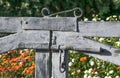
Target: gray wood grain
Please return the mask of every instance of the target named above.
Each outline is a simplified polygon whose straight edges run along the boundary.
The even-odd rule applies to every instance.
[[[48,49],[49,47],[49,40],[50,36],[49,35],[49,31],[40,31],[36,30],[36,31],[31,30],[29,31],[28,29],[27,31],[23,31],[23,33],[21,35],[21,40],[19,46],[19,48],[27,48],[40,49]]]
[[[109,51],[111,53],[117,52],[115,51],[120,51],[120,49],[119,48],[115,48],[111,46],[100,43],[99,42],[88,39],[81,36],[81,34],[74,32],[60,32],[56,31],[54,32],[53,33],[53,37],[56,37],[56,42],[54,42],[53,46],[52,44],[52,49],[57,49],[59,46],[60,44],[60,48],[63,49],[70,49],[84,51],[88,51],[94,53],[99,53],[104,50],[105,51],[107,51],[109,55]]]
[[[35,76],[35,78],[49,78],[49,52],[37,50],[36,53],[35,61],[36,63]]]
[[[118,51],[119,53],[113,52],[109,52],[105,51],[100,54],[89,53],[85,53],[85,54],[98,58],[108,62],[110,62],[117,65],[120,65],[120,60],[119,62],[120,57],[120,51]]]
[[[70,17],[61,17],[57,18],[53,17],[46,18],[32,17],[0,17],[0,32],[7,33],[13,33],[18,32],[25,29],[30,30],[47,30],[68,31],[75,31],[79,29],[79,32],[84,36],[92,36],[113,37],[120,37],[120,30],[119,32],[120,28],[120,22],[91,22],[93,21],[83,22],[83,21],[78,24],[80,26],[77,26],[77,22],[78,22],[76,18]]]
[[[0,17],[0,32],[9,33],[13,33],[21,31],[22,27],[21,26],[21,18],[15,17]]]
[[[81,21],[83,22],[79,22],[79,29],[80,33],[84,36],[92,36],[107,37],[120,37],[120,22],[93,22],[91,21],[85,22]]]
[[[41,49],[48,49],[49,47],[49,32],[47,31],[34,31],[30,30],[32,31],[25,31],[10,35],[0,38],[0,53],[15,49],[20,48],[26,48]]]
[[[81,34],[76,32],[62,32],[56,31],[54,32],[53,33],[53,37],[55,38],[52,38],[56,40],[54,41],[53,42],[52,49],[58,49],[58,48],[60,44],[60,48],[63,49],[71,49],[75,50],[88,51],[94,52],[97,53],[95,52],[99,53],[100,51],[100,46],[98,47],[97,45],[96,47],[94,41],[86,41],[85,38],[83,38]]]
[[[54,17],[46,18],[32,17],[27,17],[23,18],[24,23],[23,24],[23,28],[25,29],[29,29],[27,30],[32,29],[36,29],[39,30],[37,29],[42,30],[52,30],[67,31],[76,31],[77,23],[77,19],[72,17],[57,17],[59,18]]]
[[[101,52],[100,53],[100,54],[91,53],[87,53],[83,52],[86,54],[91,56],[96,57],[105,61],[107,61],[115,64],[120,65],[119,58],[120,60],[120,49],[119,48],[115,48],[111,46],[100,43],[95,41],[96,42],[92,43],[91,41],[92,40],[86,39],[84,40],[87,42],[91,42],[91,43],[92,45],[93,43],[96,47],[100,47]]]
[[[19,37],[21,33],[16,33],[18,34],[14,34],[1,38],[0,39],[0,53],[4,52],[18,48],[18,46],[20,42],[20,37]]]
[[[27,48],[42,49],[48,49],[49,47],[49,40],[50,36],[49,35],[49,31],[41,31],[35,30],[37,31],[31,30],[26,30],[28,31],[24,31],[20,33],[14,34],[1,38],[0,39],[0,52],[2,52],[18,48]],[[87,39],[82,37],[81,34],[80,34],[76,32],[60,32],[56,31],[54,32],[53,33],[53,38],[52,38],[53,40],[52,49],[58,49],[59,46],[59,44],[61,49],[72,49],[84,51],[89,51],[93,52],[98,53],[100,52],[100,48],[105,48],[109,51],[115,52],[116,50],[120,50],[118,49],[113,48],[110,46],[106,48],[106,46],[98,44],[98,42]],[[3,48],[5,49],[2,49]]]
[[[66,73],[64,72],[65,73],[61,73],[59,70],[59,61],[60,59],[58,51],[57,53],[52,53],[52,77],[55,78],[66,78]],[[64,54],[63,52],[62,55],[62,62],[64,58],[64,56],[63,58]]]

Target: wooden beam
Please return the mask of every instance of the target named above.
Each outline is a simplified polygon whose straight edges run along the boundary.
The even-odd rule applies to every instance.
[[[58,49],[59,45],[61,49],[70,49],[83,51],[87,51],[95,53],[98,53],[104,50],[107,50],[109,52],[115,52],[117,51],[115,50],[120,51],[120,49],[114,48],[114,47],[103,44],[96,41],[95,41],[82,37],[81,34],[74,32],[60,32],[56,31],[53,33],[53,37],[56,37],[52,39],[56,40],[52,42],[54,42],[52,46],[52,49]]]
[[[19,32],[21,33],[14,34],[1,38],[0,39],[0,52],[2,52],[18,48],[27,48],[40,49],[44,49],[48,50],[49,48],[49,40],[50,38],[49,31],[41,31],[35,30],[37,31],[31,30],[26,30],[28,31]],[[90,40],[85,38],[81,36],[82,35],[76,32],[64,32],[54,31],[53,34],[52,49],[53,49],[57,50],[60,45],[61,50],[62,49],[71,49],[83,51],[87,51],[91,52],[98,53],[100,52],[101,48],[105,49],[111,52],[111,51],[114,52],[120,49],[112,48],[111,46],[107,46],[103,44],[98,44],[100,43],[92,40]]]
[[[20,42],[20,38],[19,37],[21,33],[16,33],[18,34],[14,34],[1,38],[0,39],[0,53],[10,51],[8,50],[12,50],[18,48],[18,46]]]
[[[117,49],[116,52],[111,52],[105,51],[100,53],[100,54],[86,53],[85,54],[92,56],[96,58],[102,59],[102,60],[113,63],[117,65],[120,65],[120,60],[119,62],[120,56],[120,51],[117,52]]]
[[[27,30],[29,31],[25,31],[21,34],[21,38],[20,36],[21,40],[19,46],[19,48],[27,48],[40,49],[48,49],[49,47],[49,40],[50,36],[49,35],[49,31],[41,31],[35,30],[37,31],[29,30],[31,31]]]
[[[57,52],[53,52],[55,53],[52,53],[52,77],[55,78],[66,78],[66,72],[62,73],[60,72],[59,67],[60,63],[59,65],[60,59],[59,55],[61,55]],[[62,60],[61,58],[62,62],[64,58],[64,53],[61,54]]]
[[[120,22],[91,22],[93,21],[83,22],[83,21],[78,23],[78,27],[77,24],[77,19],[73,17],[57,17],[59,18],[53,17],[46,18],[32,17],[0,17],[0,34],[1,32],[4,33],[14,33],[24,30],[45,30],[62,31],[75,31],[79,30],[79,31],[82,35],[83,36],[92,36],[109,37],[120,37],[120,30],[119,32],[120,28]]]
[[[2,38],[0,38],[0,53],[15,49],[20,48],[26,48],[41,49],[48,49],[49,47],[49,40],[50,36],[49,35],[49,31],[34,31],[30,30],[32,31],[24,31],[19,33],[6,36]]]
[[[35,56],[36,54],[35,61],[36,65],[35,74],[35,78],[50,78],[49,75],[49,70],[50,72],[49,67],[49,52],[44,51],[42,50],[43,51],[37,50],[36,49],[36,53]]]
[[[22,30],[21,23],[21,18],[15,17],[0,17],[0,33],[13,33],[18,32]]]
[[[53,41],[52,49],[58,49],[59,45],[61,49],[71,49],[75,50],[88,51],[98,53],[100,52],[100,47],[97,46],[96,48],[94,41],[86,41],[85,38],[82,37],[82,35],[76,32],[64,32],[54,31],[53,34],[53,39],[56,41]]]
[[[118,59],[120,59],[120,49],[119,48],[115,48],[111,46],[103,44],[104,43],[94,42],[93,44],[92,40],[86,39],[84,40],[87,42],[92,42],[90,43],[95,45],[93,46],[100,47],[100,51],[101,51],[99,54],[91,53],[84,52],[85,54],[98,58],[103,60],[106,61],[119,65],[120,65],[120,63]]]
[[[32,17],[0,17],[0,32],[5,33],[14,33],[18,32],[22,30],[47,30],[62,31],[78,31],[76,30],[77,28],[76,29],[77,25],[77,18],[71,17],[52,17],[48,18]]]
[[[24,17],[23,20],[24,24],[23,22],[23,29],[32,30],[30,29],[35,30],[54,30],[57,31],[55,30],[60,31],[76,31],[77,23],[77,18],[69,17],[52,17],[48,18],[50,17],[46,18],[32,17]]]
[[[81,21],[83,22],[79,22],[79,30],[83,37],[84,36],[91,36],[106,37],[120,37],[120,22],[99,22],[101,21],[97,22],[93,22],[91,21],[85,22]]]

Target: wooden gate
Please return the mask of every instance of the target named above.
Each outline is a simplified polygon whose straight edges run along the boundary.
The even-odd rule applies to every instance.
[[[0,39],[0,53],[19,48],[31,48],[36,49],[36,74],[36,78],[52,78],[50,77],[57,78],[67,78],[68,76],[68,60],[67,62],[68,56],[67,57],[68,50],[74,49],[72,50],[79,50],[83,52],[88,55],[92,56],[111,62],[115,64],[120,65],[120,63],[118,59],[120,59],[120,54],[119,56],[120,50],[111,46],[105,45],[101,43],[89,39],[86,37],[91,37],[95,36],[102,37],[120,37],[120,22],[90,22],[92,21],[84,22],[78,21],[77,18],[73,17],[48,17],[44,18],[36,17],[0,17],[0,33],[13,33],[9,35],[1,38]]]

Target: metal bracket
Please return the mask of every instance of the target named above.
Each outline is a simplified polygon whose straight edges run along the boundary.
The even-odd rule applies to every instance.
[[[80,18],[83,14],[83,12],[81,8],[75,7],[77,8],[75,8],[68,10],[63,11],[51,14],[50,15],[50,10],[47,8],[43,8],[41,11],[42,16],[47,17],[54,16],[60,14],[65,14],[69,12],[72,12],[73,10],[73,15],[78,18]],[[77,11],[81,12],[79,13],[81,14],[77,15]],[[48,15],[45,15],[45,11],[46,11]]]

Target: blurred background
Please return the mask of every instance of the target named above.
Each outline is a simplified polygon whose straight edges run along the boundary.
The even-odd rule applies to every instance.
[[[0,16],[35,16],[33,17],[39,16],[40,18],[41,14],[41,9],[45,7],[49,8],[51,12],[52,13],[53,13],[65,10],[71,9],[76,7],[80,7],[83,11],[84,13],[82,18],[85,17],[86,17],[90,20],[92,19],[93,15],[93,14],[97,14],[98,16],[104,20],[105,20],[105,18],[111,15],[119,15],[120,13],[120,0],[0,0]],[[70,14],[69,16],[71,16]]]

